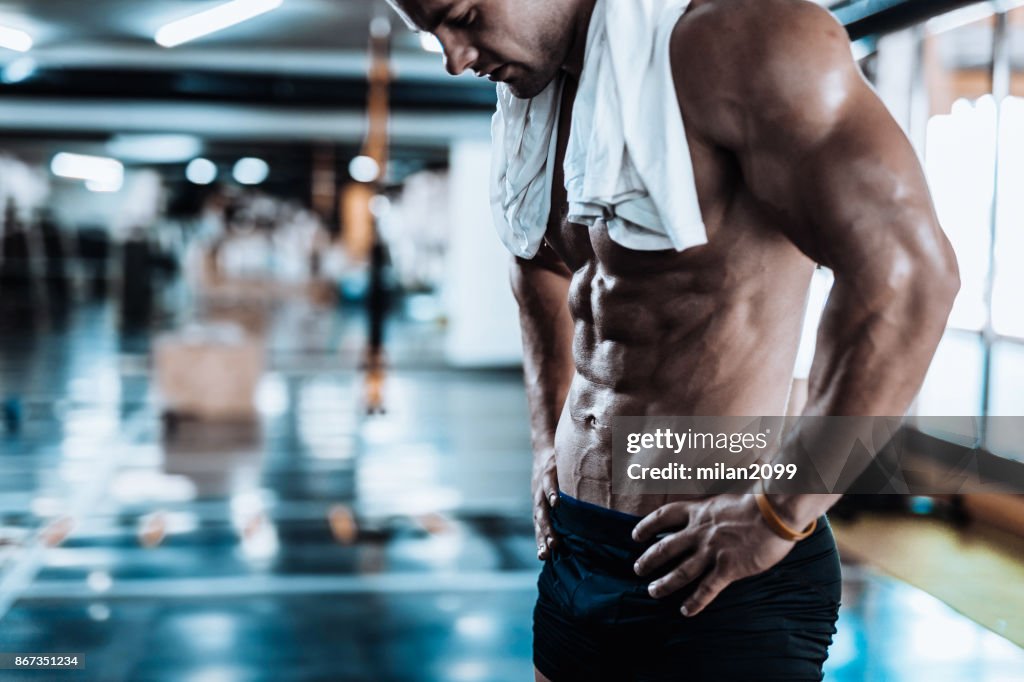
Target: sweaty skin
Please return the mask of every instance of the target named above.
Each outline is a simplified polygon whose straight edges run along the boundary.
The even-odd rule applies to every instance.
[[[496,52],[497,35],[539,36],[538,22],[568,45],[560,65],[566,77],[551,214],[541,252],[532,260],[515,260],[511,279],[519,304],[526,351],[525,372],[532,417],[535,517],[540,559],[557,543],[547,515],[560,490],[585,501],[646,517],[633,534],[641,542],[668,531],[636,564],[641,576],[688,553],[686,561],[651,585],[651,594],[660,598],[702,577],[683,614],[698,614],[729,582],[770,569],[793,547],[768,529],[751,495],[724,495],[703,499],[653,495],[620,496],[611,491],[611,421],[618,415],[784,415],[786,409],[811,275],[816,262],[833,270],[837,279],[822,320],[804,415],[903,415],[920,387],[960,285],[955,257],[940,229],[917,157],[908,141],[854,64],[845,30],[826,11],[805,0],[695,0],[674,29],[670,53],[681,117],[685,124],[709,243],[681,252],[628,250],[613,243],[603,228],[569,224],[561,170],[592,0],[546,0],[552,14],[534,22],[528,9],[509,15],[510,0],[407,0],[401,3],[418,23],[426,10],[475,13],[475,27],[434,26],[453,74],[506,60]],[[803,528],[833,505],[838,495],[772,495],[768,498],[791,528]],[[548,73],[540,66],[496,72],[537,88],[526,73]]]

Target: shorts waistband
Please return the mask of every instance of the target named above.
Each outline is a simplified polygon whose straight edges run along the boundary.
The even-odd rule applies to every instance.
[[[553,511],[555,524],[582,538],[597,543],[634,551],[643,549],[647,546],[633,541],[632,530],[643,517],[607,508],[577,499],[559,491],[559,500]],[[817,526],[813,534],[796,545],[798,546],[829,531],[830,527],[827,516],[823,514],[818,520]]]
[[[644,546],[632,540],[632,530],[643,517],[607,508],[577,499],[560,491],[558,503],[553,510],[556,525],[580,537],[593,542],[636,551]]]

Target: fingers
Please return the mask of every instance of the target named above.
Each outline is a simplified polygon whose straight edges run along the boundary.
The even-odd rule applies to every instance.
[[[545,497],[544,491],[539,489],[535,496],[533,517],[535,530],[535,537],[538,550],[538,559],[542,561],[547,559],[555,545],[555,537],[550,518],[550,509],[548,501]]]
[[[533,488],[534,492],[534,515],[535,537],[538,550],[538,559],[544,562],[550,555],[551,551],[556,545],[556,538],[551,521],[550,510],[558,504],[558,482],[553,453],[535,461]]]
[[[695,529],[687,529],[677,532],[663,538],[647,549],[634,564],[634,569],[638,576],[646,575],[673,559],[688,553],[687,550],[696,544],[697,536]]]
[[[730,583],[721,569],[715,569],[701,583],[691,596],[685,600],[681,608],[682,615],[688,617],[695,616],[706,608]]]
[[[707,554],[701,551],[684,561],[676,568],[661,578],[651,583],[648,588],[649,594],[655,598],[661,598],[671,595],[697,579],[705,569],[707,564]]]
[[[671,528],[675,529],[686,525],[689,517],[689,506],[681,501],[664,505],[642,519],[635,527],[632,534],[634,540],[638,542],[645,542],[664,530]]]

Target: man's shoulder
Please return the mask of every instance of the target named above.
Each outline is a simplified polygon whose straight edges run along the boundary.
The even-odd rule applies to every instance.
[[[811,0],[694,0],[676,24],[672,42],[674,51],[679,50],[683,56],[690,56],[688,46],[708,47],[712,44],[725,45],[743,55],[750,52],[786,46],[797,49],[803,47],[814,48],[824,39],[830,41],[847,38],[844,29],[830,12]]]
[[[801,107],[812,115],[818,106],[829,107],[828,98],[837,90],[828,83],[850,78],[855,72],[847,32],[831,13],[809,0],[696,0],[676,24],[671,38],[670,57],[680,101],[698,119],[722,119],[724,107],[763,109],[791,105]]]

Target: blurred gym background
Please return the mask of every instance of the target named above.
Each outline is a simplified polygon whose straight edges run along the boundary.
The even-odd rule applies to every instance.
[[[531,679],[531,616],[537,571],[529,505],[530,454],[516,309],[506,281],[507,257],[494,234],[488,205],[490,82],[444,74],[435,43],[411,32],[380,2],[368,0],[251,0],[231,3],[239,23],[202,37],[175,21],[223,5],[221,0],[1,0],[0,19],[0,652],[82,653],[88,669],[59,674],[59,679],[208,681],[379,680],[503,681]],[[1024,9],[1019,2],[858,0],[827,3],[850,31],[854,54],[922,155],[943,222],[959,254],[964,287],[914,414],[977,416],[969,433],[913,432],[924,455],[977,449],[1024,467],[1024,442],[988,425],[992,416],[1024,414]],[[826,670],[826,680],[1024,681],[1024,503],[1016,494],[844,499],[832,514],[847,576],[838,633]],[[831,280],[823,270],[816,277],[801,364],[809,364],[816,319]],[[3,671],[1,679],[56,679],[48,673]]]

